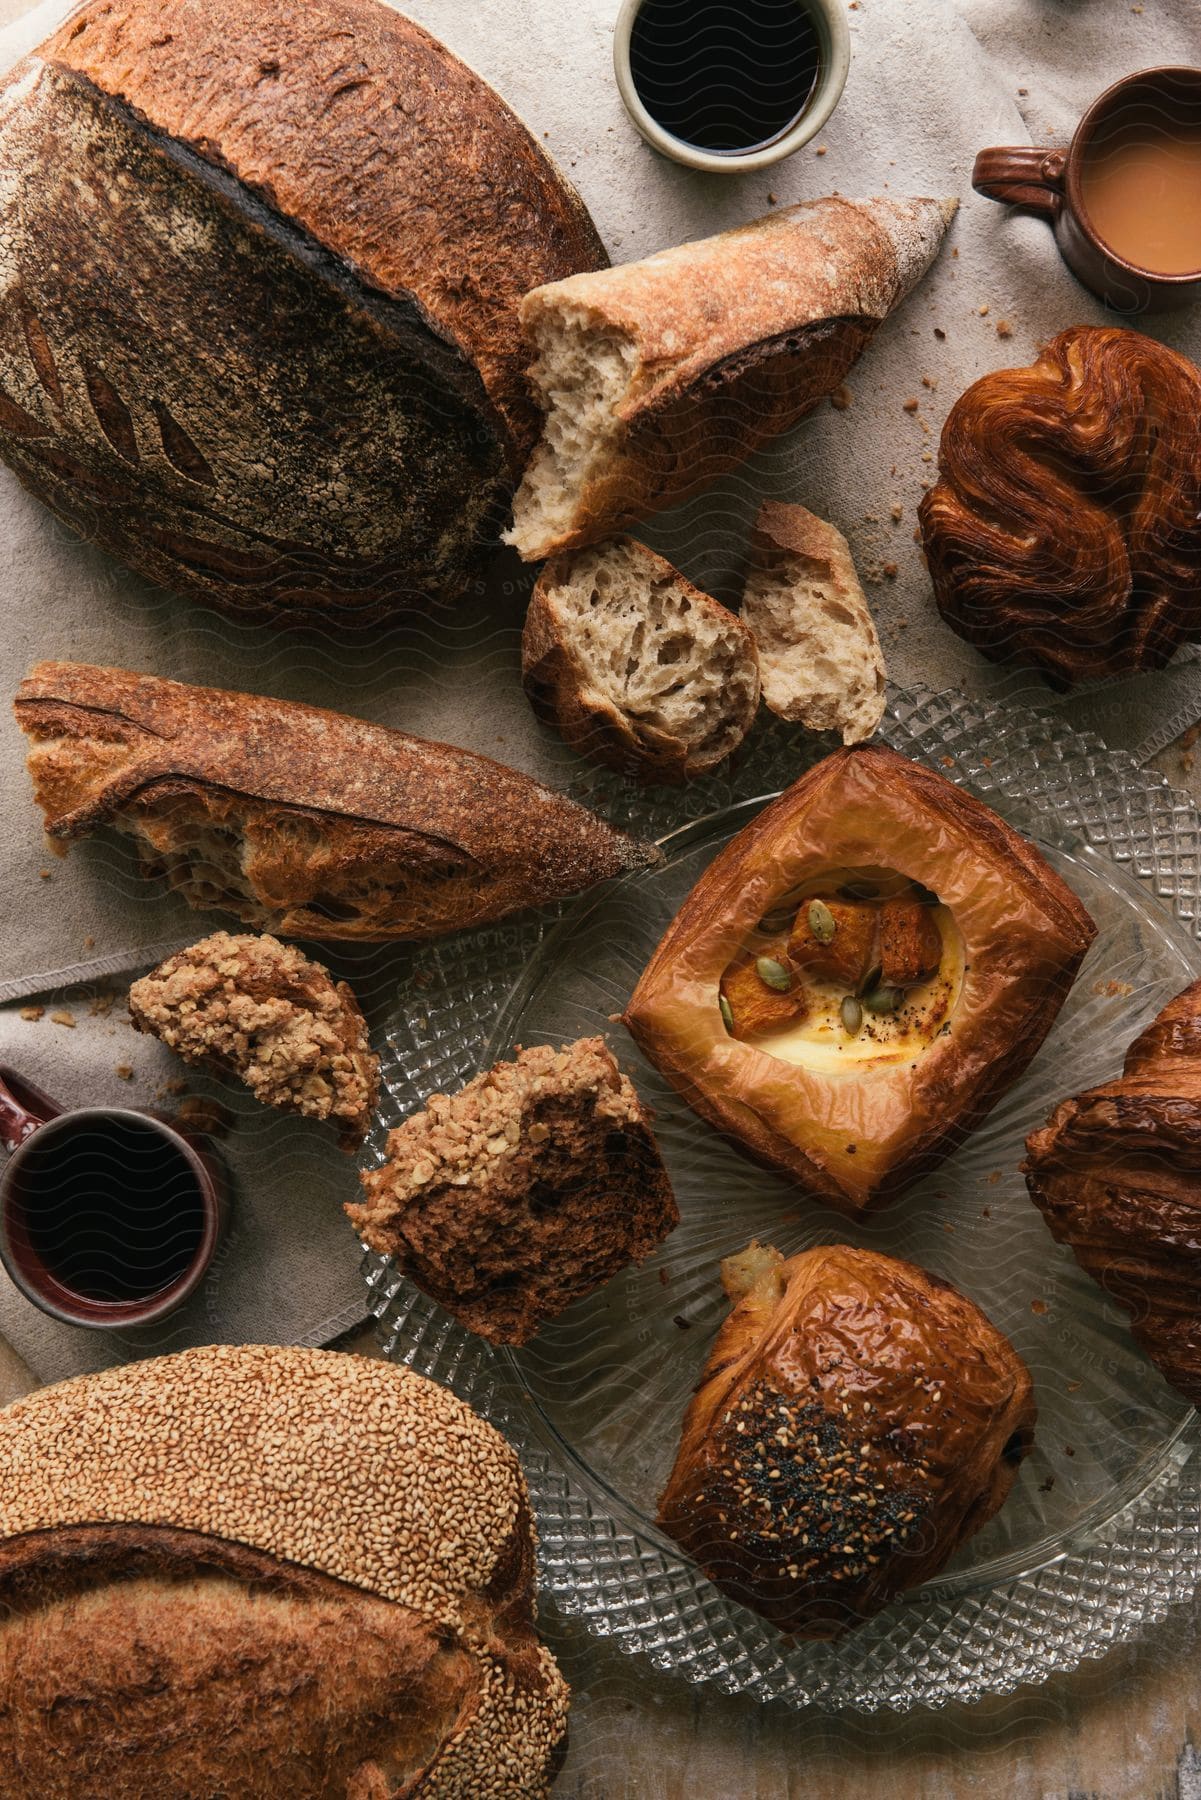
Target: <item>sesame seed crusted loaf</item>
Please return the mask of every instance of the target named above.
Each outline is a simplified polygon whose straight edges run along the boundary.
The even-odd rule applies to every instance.
[[[537,429],[516,305],[529,286],[601,266],[608,260],[583,203],[499,95],[416,23],[371,0],[90,0],[10,76],[0,98],[0,231],[5,277],[0,294],[0,455],[58,516],[156,582],[240,614],[278,621],[317,616],[372,618],[460,591],[479,566]]]
[[[0,1413],[0,1757],[10,1800],[280,1800],[513,1799],[547,1794],[564,1736],[568,1691],[533,1629],[533,1536],[524,1484],[514,1455],[496,1432],[447,1390],[385,1363],[318,1350],[221,1346],[130,1364],[40,1391]]]
[[[479,1075],[454,1097],[437,1096],[390,1134],[385,1164],[362,1175],[366,1200],[345,1210],[370,1248],[394,1257],[399,1268],[470,1329],[497,1343],[524,1343],[546,1321],[632,1263],[642,1261],[679,1223],[675,1200],[651,1130],[649,1115],[602,1040],[596,1037],[562,1049],[536,1045]]]
[[[823,1247],[786,1259],[755,1243],[722,1265],[726,1290],[736,1304],[713,1345],[695,1397],[687,1410],[679,1453],[659,1506],[660,1522],[720,1588],[785,1631],[812,1638],[834,1638],[871,1617],[902,1592],[932,1577],[1001,1506],[1032,1443],[1036,1413],[1029,1371],[1008,1341],[972,1302],[941,1279],[898,1259],[844,1246]]]
[[[582,807],[492,759],[318,708],[87,665],[43,661],[22,681],[14,704],[18,721],[32,741],[28,763],[49,836],[64,844],[106,825],[135,837],[146,874],[162,875],[198,909],[223,908],[250,925],[312,940],[419,940],[486,922],[580,891],[611,876],[656,862],[659,852],[619,833]]]
[[[351,988],[295,948],[270,936],[232,935],[222,930],[171,956],[131,986],[128,1006],[136,1029],[157,1037],[190,1063],[206,1064],[238,1075],[263,1104],[337,1124],[342,1148],[353,1154],[368,1132],[379,1084],[379,1062],[370,1047],[366,1024]]]

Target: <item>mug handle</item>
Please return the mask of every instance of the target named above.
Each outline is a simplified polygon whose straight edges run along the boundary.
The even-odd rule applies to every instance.
[[[44,1124],[61,1115],[65,1109],[40,1089],[20,1076],[10,1066],[0,1065],[0,1143],[13,1152]]]
[[[993,200],[1032,212],[1053,222],[1058,218],[1065,197],[1063,183],[1068,155],[1063,148],[1046,149],[1035,146],[988,147],[977,154],[971,184],[976,191]]]

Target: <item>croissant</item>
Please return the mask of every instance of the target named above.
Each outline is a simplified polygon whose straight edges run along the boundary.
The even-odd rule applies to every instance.
[[[1201,374],[1188,359],[1142,334],[1116,327],[1074,326],[1055,337],[1032,367],[998,370],[975,383],[957,400],[943,428],[938,481],[920,503],[921,530],[937,603],[947,624],[990,659],[1036,666],[1057,688],[1117,672],[1159,668],[1184,643],[1201,639]]]
[[[669,926],[627,1005],[624,1022],[642,1049],[695,1110],[759,1161],[790,1176],[807,1193],[851,1215],[884,1203],[955,1149],[1028,1065],[1051,1028],[1096,930],[1085,908],[1035,849],[988,808],[937,772],[883,747],[863,745],[838,751],[815,766],[736,836],[708,867]]]
[[[813,1638],[833,1638],[863,1622],[902,1592],[932,1577],[1003,1504],[1032,1442],[1036,1413],[1031,1377],[1017,1352],[974,1304],[938,1277],[891,1257],[841,1246],[818,1248],[785,1261],[777,1251],[756,1245],[723,1263],[723,1280],[735,1306],[711,1350],[698,1391],[686,1413],[679,1453],[659,1506],[659,1522],[722,1590],[787,1632]]]
[[[1201,1406],[1201,980],[1174,998],[1128,1049],[1122,1077],[1061,1103],[1045,1127],[1029,1136],[1024,1171],[1030,1193],[1056,1239],[1070,1247],[1079,1263],[1131,1316],[1131,1334],[1169,1382],[1193,1404]]]

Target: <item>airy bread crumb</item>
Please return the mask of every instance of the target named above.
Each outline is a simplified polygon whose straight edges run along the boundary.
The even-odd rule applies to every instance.
[[[845,744],[861,743],[876,731],[885,710],[886,670],[878,637],[846,540],[836,528],[799,506],[769,501],[759,510],[741,615],[758,644],[764,699],[768,707],[786,720],[837,733]]]
[[[711,771],[743,741],[755,718],[759,697],[759,666],[753,637],[737,617],[685,579],[672,565],[631,538],[620,538],[555,559],[543,571],[531,601],[523,641],[523,678],[533,706],[577,750],[646,780],[679,781]]]

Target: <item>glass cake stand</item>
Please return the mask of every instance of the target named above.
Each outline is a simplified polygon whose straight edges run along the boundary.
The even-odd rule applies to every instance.
[[[955,1156],[873,1220],[853,1224],[801,1197],[787,1181],[759,1169],[697,1119],[610,1018],[621,1010],[671,916],[718,849],[829,747],[779,725],[766,729],[736,769],[678,794],[641,794],[611,777],[590,777],[587,799],[621,825],[664,842],[661,868],[616,882],[551,916],[465,935],[430,949],[422,1009],[393,1020],[384,1050],[384,1108],[365,1153],[369,1165],[382,1160],[387,1130],[437,1091],[450,1091],[519,1045],[605,1033],[657,1116],[657,1134],[680,1201],[682,1224],[653,1258],[575,1306],[520,1351],[497,1351],[463,1330],[381,1258],[367,1255],[364,1270],[388,1354],[451,1386],[504,1430],[522,1456],[539,1524],[543,1591],[596,1632],[690,1680],[794,1704],[873,1710],[966,1701],[1042,1679],[1141,1631],[1201,1582],[1201,1482],[1196,1415],[1134,1346],[1122,1313],[1050,1237],[1018,1174],[1025,1136],[1061,1098],[1117,1073],[1129,1041],[1200,969],[1201,822],[1190,802],[1122,756],[1042,715],[946,696],[894,691],[882,738],[977,793],[1031,840],[1084,900],[1099,934],[1055,1029],[1028,1072]],[[1039,1412],[1037,1442],[1005,1507],[942,1574],[851,1636],[833,1644],[794,1643],[718,1592],[653,1524],[656,1498],[674,1457],[683,1411],[726,1310],[717,1265],[754,1236],[787,1253],[837,1240],[899,1255],[949,1279],[982,1306],[1023,1355],[1035,1379]]]

